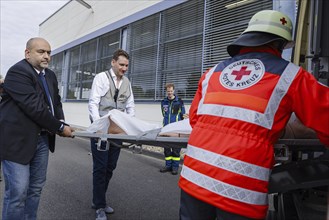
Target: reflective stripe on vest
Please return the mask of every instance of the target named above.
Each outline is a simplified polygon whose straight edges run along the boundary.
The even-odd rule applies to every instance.
[[[264,113],[256,112],[256,111],[243,108],[239,107],[229,106],[214,104],[205,104],[204,101],[206,93],[208,87],[208,83],[217,66],[213,67],[207,74],[202,84],[202,97],[199,104],[197,115],[209,115],[222,117],[240,120],[260,126],[268,129],[272,129],[275,114],[277,110],[282,99],[287,92],[290,86],[298,72],[301,68],[291,63],[289,63],[282,74],[279,80],[272,93]]]
[[[246,189],[225,183],[221,181],[214,179],[203,174],[195,171],[184,165],[181,172],[181,176],[193,183],[214,193],[227,198],[249,204],[256,205],[267,205],[267,193],[262,193]]]
[[[252,178],[264,181],[268,181],[270,173],[270,169],[255,165],[225,156],[221,155],[190,145],[188,145],[186,155],[207,164],[223,169],[227,170],[234,173]]]

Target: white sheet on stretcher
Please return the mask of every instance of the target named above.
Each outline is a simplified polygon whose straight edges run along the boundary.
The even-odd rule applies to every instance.
[[[192,129],[189,122],[189,119],[185,119],[174,123],[171,123],[163,127],[160,132],[159,135],[166,136],[180,136],[180,134],[187,135],[188,135],[191,133]]]
[[[170,135],[174,133],[183,134],[190,134],[192,130],[188,119],[183,120],[178,122],[169,124],[162,128],[158,125],[149,123],[135,117],[133,117],[125,113],[115,109],[112,110],[106,115],[96,120],[87,128],[87,132],[95,133],[96,132],[107,133],[110,125],[110,121],[109,118],[118,126],[128,135],[139,135],[148,131],[161,128],[159,135],[167,135],[172,136]]]
[[[110,125],[110,121],[109,118],[118,126],[128,135],[137,135],[147,131],[155,129],[160,128],[160,126],[155,124],[148,123],[137,118],[129,115],[116,109],[113,109],[106,115],[96,120],[88,127],[87,131],[90,132],[96,132],[107,133]]]

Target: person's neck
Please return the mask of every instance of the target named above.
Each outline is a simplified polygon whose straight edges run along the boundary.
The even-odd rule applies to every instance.
[[[115,76],[117,80],[121,80],[122,78],[122,76],[116,73],[112,67],[110,70],[110,72],[113,78],[113,74]]]
[[[115,76],[116,76],[117,81],[120,81],[122,78],[122,76],[118,74],[117,74],[113,71]]]
[[[44,72],[44,71],[43,67],[42,69],[34,67],[34,69],[38,71],[38,73],[40,73]]]
[[[281,57],[283,56],[281,55],[280,51],[273,47],[269,45],[262,45],[264,46],[252,47],[245,47],[241,48],[239,54],[242,54],[252,52],[265,52],[270,53],[276,56]]]

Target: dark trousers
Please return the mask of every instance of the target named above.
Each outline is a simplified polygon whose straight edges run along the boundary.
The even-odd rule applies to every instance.
[[[165,157],[180,157],[180,154],[181,148],[164,148],[164,153]]]
[[[91,147],[93,162],[93,203],[97,209],[106,207],[106,194],[109,182],[113,174],[113,172],[117,165],[117,163],[120,153],[121,148],[116,146],[110,145],[109,150],[107,151],[97,151],[97,139],[91,137]],[[116,141],[117,144],[121,145],[123,143],[120,141]],[[106,142],[102,142],[102,144],[106,144]]]
[[[244,217],[243,216],[227,212],[217,208],[209,204],[199,200],[191,196],[187,193],[182,190],[181,189],[180,210],[180,220],[251,220],[250,218]]]
[[[180,161],[180,154],[181,148],[164,148],[164,153],[165,157],[166,167],[176,169],[178,169]]]

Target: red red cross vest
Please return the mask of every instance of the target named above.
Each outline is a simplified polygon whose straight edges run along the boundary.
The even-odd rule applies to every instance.
[[[294,64],[290,63],[271,53],[265,52],[250,52],[241,54],[221,63],[210,70],[201,77],[198,88],[189,112],[190,122],[193,129],[190,136],[179,183],[181,189],[194,197],[226,211],[251,218],[264,219],[268,208],[267,197],[269,176],[274,163],[274,155],[273,146],[290,117],[291,113],[295,112],[297,116],[305,125],[314,129],[322,142],[329,145],[329,123],[320,123],[329,120],[329,88],[317,82],[313,76]],[[320,94],[322,100],[318,99]]]

